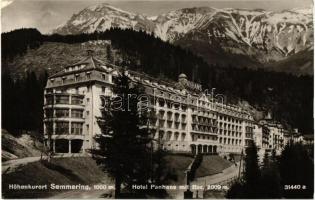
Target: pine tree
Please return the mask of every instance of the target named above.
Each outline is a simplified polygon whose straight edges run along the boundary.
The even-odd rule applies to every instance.
[[[261,194],[260,198],[281,198],[281,193],[280,176],[277,161],[271,157],[271,159],[269,156],[267,152],[265,152],[263,163],[264,163],[263,166],[261,174]]]
[[[95,158],[98,164],[115,179],[115,198],[121,197],[121,185],[124,184],[126,189],[130,189],[132,184],[146,184],[149,179],[150,171],[150,144],[151,140],[149,132],[146,127],[146,117],[138,110],[139,101],[137,98],[142,92],[139,86],[131,84],[130,80],[124,72],[115,79],[115,84],[113,91],[117,96],[108,100],[109,104],[102,111],[102,117],[98,119],[102,133],[95,138],[99,148],[92,151]]]
[[[254,142],[250,144],[250,146],[246,148],[245,165],[245,171],[244,175],[245,187],[247,198],[259,198],[260,194],[259,193],[260,186],[259,181],[260,183],[261,174],[258,162],[258,159],[257,148]]]
[[[239,181],[233,184],[227,194],[227,198],[249,198],[247,199],[256,198],[261,198],[261,172],[258,163],[258,159],[257,148],[255,144],[256,143],[252,143],[246,148],[245,165],[245,171],[242,179]]]
[[[108,45],[106,47],[106,61],[113,64],[114,62],[115,64],[113,53],[111,49],[111,47],[112,46]]]
[[[248,147],[246,148],[245,165],[245,172],[244,177],[247,184],[252,185],[250,184],[255,184],[260,177],[260,171],[258,163],[257,147],[256,147],[255,143],[253,143]]]

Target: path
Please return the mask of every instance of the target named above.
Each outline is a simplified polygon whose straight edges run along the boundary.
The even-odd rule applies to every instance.
[[[41,158],[42,157],[39,156],[35,157],[28,157],[16,159],[11,160],[3,162],[2,163],[2,174],[10,173],[15,171],[18,167],[25,165],[29,163],[35,162],[40,160]],[[83,155],[77,154],[79,155],[63,154],[61,155],[56,155],[52,157],[54,158],[71,157],[80,157]],[[48,157],[44,156],[42,158],[45,159]]]
[[[223,186],[227,185],[227,183],[238,176],[239,167],[239,163],[237,163],[237,166],[233,165],[228,168],[224,169],[222,173],[217,174],[209,176],[201,177],[197,178],[193,181],[191,182],[191,186],[194,185],[207,187],[205,186],[210,185],[219,185]],[[195,196],[198,190],[198,195],[199,197],[203,197],[203,194],[204,190],[202,189],[196,189],[192,190],[194,193]]]

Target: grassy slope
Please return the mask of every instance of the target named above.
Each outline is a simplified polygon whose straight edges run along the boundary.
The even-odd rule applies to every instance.
[[[65,185],[66,184],[88,184],[99,183],[103,179],[107,177],[98,167],[92,158],[62,158],[60,159],[53,159],[51,166],[38,162],[31,163],[22,167],[15,172],[3,175],[3,184],[2,189],[4,198],[44,198],[58,193],[60,192],[55,190],[41,191],[37,189],[38,193],[34,193],[34,191],[20,190],[8,190],[8,184],[28,184],[35,185],[48,184],[52,183]],[[176,180],[171,180],[169,184],[184,185],[186,182],[184,173],[193,160],[193,156],[186,155],[170,154],[166,156],[167,165],[177,177]]]
[[[193,160],[193,157],[188,155],[172,154],[166,156],[166,160],[168,164],[169,169],[174,170],[177,177],[177,180],[173,182],[173,184],[182,185],[186,183],[186,181],[185,176],[186,178],[185,172]]]
[[[196,177],[200,177],[212,175],[219,173],[220,173],[225,169],[231,166],[232,164],[232,163],[224,159],[219,156],[215,155],[205,155],[204,157],[203,155],[203,160],[200,166],[197,170],[196,173]]]
[[[17,184],[26,185],[24,184],[37,185],[48,184],[48,188],[51,183],[64,185],[69,184],[89,184],[89,185],[101,182],[106,176],[100,169],[92,158],[60,158],[58,159],[53,159],[50,165],[45,163],[37,162],[31,163],[23,166],[13,173],[5,174],[2,176],[3,180],[3,184],[2,189],[4,198],[42,198],[51,196],[60,192],[56,190],[36,190],[36,192],[28,190],[8,190],[8,184]],[[186,182],[185,177],[185,172],[186,170],[193,160],[193,156],[177,154],[168,154],[166,158],[168,168],[177,176],[176,180],[172,180],[169,184],[184,185]],[[196,177],[199,177],[219,173],[224,169],[230,166],[231,163],[218,156],[204,156],[203,161],[196,173]]]
[[[107,176],[101,171],[92,158],[63,158],[61,159],[53,159],[50,165],[39,162],[36,162],[28,164],[22,167],[16,171],[12,173],[2,175],[2,191],[4,198],[40,198],[47,197],[60,192],[56,190],[46,190],[42,191],[37,189],[36,192],[28,190],[8,190],[8,184],[29,184],[33,185],[50,184],[52,183],[65,185],[66,184],[89,184],[98,183]]]
[[[1,133],[2,145],[2,153],[1,158],[2,156],[2,161],[6,161],[12,159],[19,158],[36,156],[40,156],[40,149],[42,144],[35,140],[31,136],[27,135],[22,135],[21,137],[17,137],[12,135],[7,131],[3,129],[2,129]]]

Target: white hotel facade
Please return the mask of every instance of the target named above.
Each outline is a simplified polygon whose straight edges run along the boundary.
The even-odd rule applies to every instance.
[[[150,130],[162,148],[175,152],[189,152],[193,154],[202,153],[216,153],[220,154],[239,153],[254,140],[264,140],[263,147],[268,149],[269,145],[265,143],[269,136],[269,131],[263,133],[263,128],[257,130],[257,124],[249,112],[235,105],[227,105],[216,101],[202,92],[201,85],[191,82],[184,74],[180,74],[177,82],[167,82],[155,79],[146,75],[131,71],[127,71],[129,76],[132,81],[141,83],[145,89],[146,95],[150,97],[150,107],[156,113],[150,120]],[[119,74],[119,68],[89,56],[77,63],[68,66],[62,71],[49,77],[45,90],[44,111],[44,134],[47,143],[48,139],[55,153],[86,154],[92,149],[96,147],[94,136],[101,133],[97,120],[101,114],[100,110],[103,104],[102,97],[112,97],[113,79]],[[262,136],[254,137],[254,129],[256,134]],[[257,131],[261,130],[261,135]]]

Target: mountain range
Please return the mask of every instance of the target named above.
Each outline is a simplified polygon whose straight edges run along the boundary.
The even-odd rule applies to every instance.
[[[108,4],[99,4],[88,7],[75,14],[64,24],[53,30],[52,33],[57,33],[63,35],[69,34],[90,33],[97,31],[104,31],[113,27],[117,27],[125,29],[141,30],[154,35],[160,39],[188,49],[204,58],[209,64],[216,64],[227,67],[227,66],[257,68],[263,67],[272,70],[288,72],[298,75],[313,74],[313,61],[312,57],[313,49],[313,30],[312,9],[294,9],[275,12],[258,9],[253,10],[228,8],[221,9],[206,7],[185,8],[150,17],[140,14],[133,13],[119,9]]]

